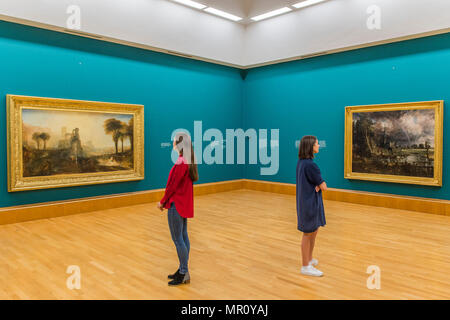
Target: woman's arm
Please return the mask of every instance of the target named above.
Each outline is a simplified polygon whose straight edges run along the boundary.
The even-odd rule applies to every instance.
[[[188,166],[184,164],[180,164],[178,165],[174,165],[174,167],[170,175],[166,186],[165,193],[163,197],[159,203],[161,207],[158,205],[159,208],[164,207],[166,203],[175,192],[179,184],[186,173]]]
[[[310,183],[316,186],[317,186],[321,185],[324,181],[321,175],[321,173],[319,167],[314,163],[310,164],[305,168],[305,173],[307,178]]]
[[[307,167],[305,171],[307,177],[311,184],[315,185],[315,191],[318,192],[321,190],[325,191],[326,189],[327,191],[327,186],[321,175],[321,173],[319,167],[314,163],[313,163]]]

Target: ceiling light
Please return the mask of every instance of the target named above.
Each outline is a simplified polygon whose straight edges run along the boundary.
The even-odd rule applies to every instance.
[[[326,0],[307,0],[291,5],[294,7],[298,9],[298,8],[302,8],[319,3],[324,1]]]
[[[242,20],[243,19],[239,17],[225,12],[217,9],[211,8],[213,7],[208,7],[208,8],[203,11],[205,11],[231,20],[236,21]]]
[[[278,15],[291,11],[293,10],[287,7],[283,7],[283,8],[268,12],[264,14],[256,16],[252,18],[251,19],[255,21],[263,20],[264,19]]]
[[[198,9],[202,9],[206,8],[206,6],[202,4],[189,0],[173,0],[173,1],[192,7]]]

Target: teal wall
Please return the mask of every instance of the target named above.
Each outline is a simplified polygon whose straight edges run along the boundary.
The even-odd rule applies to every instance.
[[[4,141],[0,161],[0,207],[33,203],[146,190],[164,187],[172,164],[170,156],[171,148],[161,148],[161,142],[169,142],[172,131],[177,128],[185,128],[193,132],[193,120],[202,120],[204,129],[217,128],[225,132],[226,128],[242,127],[242,79],[238,70],[231,68],[115,44],[0,21],[0,111],[0,141]],[[6,94],[11,94],[137,104],[145,105],[145,180],[140,181],[7,193]],[[223,165],[199,165],[200,183],[237,179],[243,177],[243,166]]]
[[[7,175],[6,142],[3,146],[3,155],[0,159],[0,207],[146,190],[164,187],[171,167],[170,148],[161,148],[161,142],[170,142],[170,134],[176,128],[185,128],[193,132],[193,121],[203,120],[203,129],[216,128],[222,130],[235,128],[280,129],[280,170],[275,176],[260,176],[260,165],[199,165],[200,183],[246,178],[282,182],[295,183],[295,169],[298,151],[294,143],[304,135],[313,134],[326,141],[326,148],[322,148],[317,160],[330,187],[446,199],[450,199],[448,152],[449,131],[444,129],[444,161],[443,188],[350,180],[343,179],[344,121],[344,106],[431,100],[450,100],[450,34],[441,35],[258,68],[249,70],[245,79],[241,79],[240,70],[236,69],[100,41],[0,21],[0,108],[4,114],[0,118],[0,141],[6,141],[6,94],[10,94],[140,104],[145,105],[145,180],[140,181],[7,193]],[[444,112],[445,124],[450,121],[448,112]]]
[[[295,173],[298,151],[295,146],[295,141],[300,140],[303,135],[311,134],[326,142],[326,147],[321,150],[316,160],[329,187],[416,196],[446,199],[450,199],[450,174],[449,151],[450,132],[444,125],[450,123],[449,112],[444,111],[443,188],[435,187],[350,180],[344,179],[344,106],[435,100],[444,100],[447,105],[450,100],[450,33],[430,37],[367,48],[330,55],[258,68],[250,70],[244,83],[244,127],[249,128],[280,128],[280,168],[278,174],[273,176],[259,176],[259,166],[247,165],[245,171],[245,178],[291,183],[295,183]]]

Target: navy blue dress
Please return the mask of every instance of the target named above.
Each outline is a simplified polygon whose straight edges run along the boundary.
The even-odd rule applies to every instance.
[[[316,163],[311,159],[299,159],[297,164],[296,173],[296,190],[297,204],[298,230],[299,230],[305,233],[310,233],[316,231],[320,226],[324,226],[326,223],[322,195],[322,190],[316,192],[314,188],[324,182],[322,178],[320,170]]]

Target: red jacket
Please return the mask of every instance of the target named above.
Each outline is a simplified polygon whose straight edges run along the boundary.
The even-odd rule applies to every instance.
[[[166,187],[164,196],[160,202],[164,208],[169,209],[172,202],[175,202],[175,206],[178,213],[185,218],[193,218],[193,183],[189,174],[189,166],[186,161],[182,156],[179,156],[178,160],[172,168],[170,172]]]

